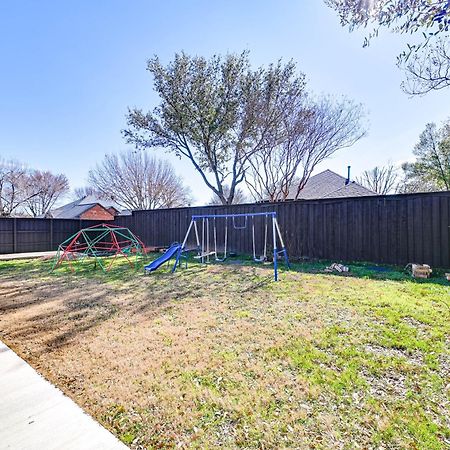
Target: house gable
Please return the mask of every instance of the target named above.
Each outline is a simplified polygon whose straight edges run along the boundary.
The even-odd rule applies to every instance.
[[[95,204],[81,214],[80,214],[79,218],[85,220],[114,220],[114,214],[113,214],[108,210],[102,206],[98,204]]]

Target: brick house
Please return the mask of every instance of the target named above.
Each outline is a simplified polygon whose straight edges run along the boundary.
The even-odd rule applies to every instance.
[[[62,206],[51,211],[46,214],[45,218],[66,219],[77,219],[103,221],[113,220],[115,216],[124,214],[119,207],[113,200],[102,199],[93,195],[89,195],[68,204]]]

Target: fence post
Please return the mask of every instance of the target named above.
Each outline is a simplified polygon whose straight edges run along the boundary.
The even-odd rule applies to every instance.
[[[17,253],[17,218],[13,218],[13,253]]]
[[[54,250],[53,249],[53,218],[51,218],[50,221],[50,251]]]

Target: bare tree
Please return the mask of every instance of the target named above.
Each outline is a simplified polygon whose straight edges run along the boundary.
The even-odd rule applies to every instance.
[[[395,190],[397,186],[398,176],[397,168],[390,162],[387,166],[377,166],[370,170],[365,170],[360,177],[356,177],[356,182],[381,195],[385,195]]]
[[[89,182],[96,191],[100,192],[103,197],[111,199],[124,208],[135,210],[185,206],[191,202],[191,197],[189,189],[185,187],[169,162],[151,157],[145,152],[137,152],[130,151],[117,154],[106,155],[101,163],[89,172]]]
[[[176,55],[174,61],[165,68],[156,56],[148,62],[148,69],[154,77],[154,87],[161,100],[160,105],[151,112],[145,113],[136,108],[128,113],[128,129],[123,131],[126,140],[140,148],[164,148],[180,157],[188,159],[200,175],[203,181],[224,204],[232,204],[238,185],[243,182],[250,157],[260,150],[262,141],[272,132],[274,127],[280,121],[279,113],[290,97],[303,95],[305,83],[303,74],[296,74],[295,64],[291,62],[284,64],[279,63],[251,71],[247,51],[239,55],[215,56],[208,60],[202,57],[191,57],[183,53]],[[225,186],[229,186],[229,191],[225,193]]]
[[[16,161],[0,161],[0,216],[9,216],[26,202],[39,194],[39,188],[34,186],[31,184],[28,176],[28,172],[25,167]]]
[[[23,205],[25,209],[31,213],[35,217],[46,214],[62,196],[68,193],[69,189],[69,184],[66,176],[62,174],[55,175],[48,171],[43,171],[35,170],[28,174],[27,176],[25,191],[26,200]]]
[[[244,191],[240,188],[238,187],[235,191],[232,204],[242,204],[248,202],[248,200],[247,196]],[[208,203],[210,205],[221,205],[222,203],[221,199],[216,195],[214,193],[213,195]],[[229,196],[229,186],[224,185],[224,192],[225,196]]]
[[[278,120],[270,132],[265,134],[258,151],[251,156],[248,161],[249,166],[246,172],[245,180],[248,188],[256,201],[276,201],[286,198],[292,182],[306,150],[304,146],[304,138],[307,132],[307,124],[313,114],[312,109],[307,103],[307,95],[303,92],[286,98],[282,105],[279,105],[279,110],[277,114]]]
[[[97,197],[101,198],[102,197],[102,193],[98,192],[96,189],[91,186],[81,186],[83,187],[78,187],[73,190],[72,198],[73,196],[74,200],[77,200],[83,198],[87,196],[94,195]]]
[[[420,95],[425,94],[433,90],[439,90],[450,86],[450,47],[447,40],[439,39],[429,50],[427,54],[423,54],[423,52],[415,52],[406,59],[399,60],[399,64],[402,66],[406,73],[406,81],[402,82],[402,87],[405,92],[412,95]]]
[[[275,134],[267,136],[261,149],[249,158],[250,168],[246,175],[246,182],[255,200],[281,201],[288,198],[297,199],[310,177],[316,166],[339,150],[352,145],[366,134],[362,122],[364,113],[361,105],[357,105],[346,99],[335,101],[329,98],[323,98],[318,101],[305,103],[297,100],[284,109],[283,119],[279,124]]]

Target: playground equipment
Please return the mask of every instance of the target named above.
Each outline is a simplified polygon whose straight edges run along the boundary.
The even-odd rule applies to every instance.
[[[131,260],[134,255],[136,263],[138,257],[146,253],[145,247],[141,240],[127,228],[103,223],[86,228],[80,230],[60,244],[51,271],[61,265],[63,261],[67,261],[71,270],[75,270],[74,264],[80,264],[87,260],[94,260],[101,268],[105,272],[109,270],[118,256],[122,256],[127,260],[131,267],[135,266]],[[112,260],[105,260],[104,257],[112,257]]]
[[[156,270],[163,264],[170,261],[174,256],[179,260],[180,256],[177,254],[181,253],[181,244],[175,242],[165,251],[163,255],[153,261],[149,264],[144,267],[146,273],[152,272]],[[175,270],[173,268],[172,272]]]
[[[240,230],[247,229],[249,220],[251,221],[253,258],[255,262],[263,262],[267,260],[267,249],[269,230],[269,222],[271,218],[273,251],[274,280],[278,281],[278,256],[283,255],[287,267],[289,267],[289,262],[287,253],[281,233],[277,218],[276,212],[262,212],[259,213],[225,214],[209,215],[193,215],[182,244],[178,244],[177,250],[171,254],[176,259],[172,271],[175,271],[183,252],[186,252],[186,245],[190,234],[194,229],[198,253],[197,257],[202,263],[209,262],[212,256],[216,262],[224,262],[228,256],[228,229],[230,225],[236,230]],[[264,240],[263,253],[258,258],[256,250],[256,243],[255,220],[260,217],[264,218]],[[223,254],[219,257],[217,242],[217,227],[216,221],[219,219],[225,219],[224,243]],[[213,248],[210,248],[210,226],[211,222],[213,230]],[[197,224],[201,221],[201,239]],[[276,246],[279,242],[280,247]]]

